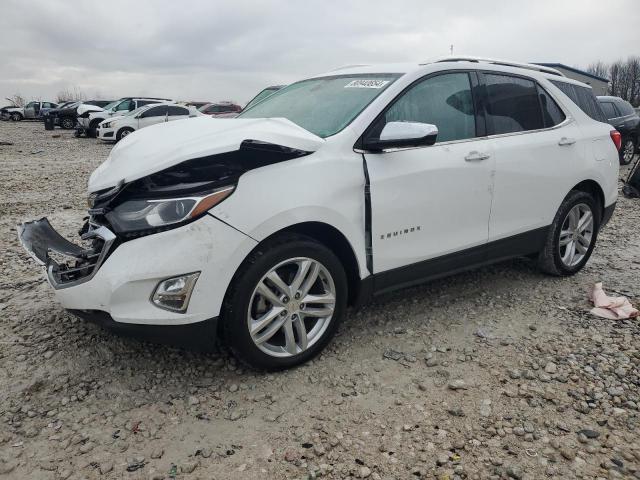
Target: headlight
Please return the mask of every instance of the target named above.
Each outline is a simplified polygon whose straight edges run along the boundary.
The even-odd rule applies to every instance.
[[[102,129],[103,128],[111,128],[112,124],[111,122],[106,122],[108,123],[104,123],[100,125]]]
[[[125,201],[106,214],[107,219],[117,233],[146,230],[178,224],[198,217],[229,196],[234,190],[234,185],[221,188],[202,196],[162,199],[134,199]]]

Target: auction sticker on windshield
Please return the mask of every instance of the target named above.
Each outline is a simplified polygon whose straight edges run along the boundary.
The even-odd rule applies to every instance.
[[[379,89],[383,87],[389,83],[389,80],[361,79],[357,79],[359,80],[354,80],[347,84],[344,88],[366,88]]]

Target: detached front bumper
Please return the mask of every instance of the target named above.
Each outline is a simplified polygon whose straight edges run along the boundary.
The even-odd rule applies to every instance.
[[[82,239],[91,243],[90,247],[84,248],[70,242],[63,237],[52,227],[47,218],[24,223],[18,227],[18,236],[23,246],[34,260],[39,264],[45,266],[49,282],[55,289],[68,288],[91,280],[107,256],[116,237],[107,227],[89,225],[87,231],[82,235]],[[51,251],[56,258],[49,255]]]
[[[209,215],[183,226],[125,241],[116,236],[106,227],[91,224],[82,237],[88,244],[84,247],[71,243],[54,230],[46,218],[23,224],[18,228],[20,240],[27,251],[39,264],[45,266],[49,283],[54,287],[57,299],[66,308],[81,316],[110,318],[112,325],[133,324],[141,326],[184,326],[212,320],[219,316],[227,288],[239,266],[257,243],[249,237]],[[178,312],[159,308],[151,299],[159,283],[171,278],[199,271],[199,276],[193,287],[186,311]]]

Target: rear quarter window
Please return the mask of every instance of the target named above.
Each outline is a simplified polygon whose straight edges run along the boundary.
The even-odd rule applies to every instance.
[[[607,123],[607,119],[599,105],[591,89],[589,88],[557,80],[550,80],[550,82],[558,88],[570,98],[583,112],[596,121]]]

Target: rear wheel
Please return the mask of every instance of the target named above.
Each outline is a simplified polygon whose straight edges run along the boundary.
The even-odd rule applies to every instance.
[[[573,275],[582,269],[590,257],[595,246],[600,224],[600,209],[596,201],[590,194],[580,191],[572,191],[563,201],[549,230],[547,240],[543,249],[539,255],[538,262],[541,270],[552,275],[564,276]]]
[[[23,117],[20,113],[16,112],[14,112],[10,114],[10,119],[13,121],[20,121],[24,118]]]
[[[60,120],[60,126],[64,129],[73,129],[73,128],[75,124],[75,120],[71,117],[62,117]]]
[[[636,151],[636,142],[638,141],[630,137],[625,139],[624,140],[619,154],[620,156],[620,165],[628,165],[632,161]]]
[[[332,251],[312,239],[297,235],[284,235],[257,248],[239,269],[227,294],[223,315],[223,327],[226,340],[236,357],[254,368],[271,370],[288,368],[303,363],[318,354],[329,342],[343,317],[346,308],[347,284],[345,272],[339,260]]]

